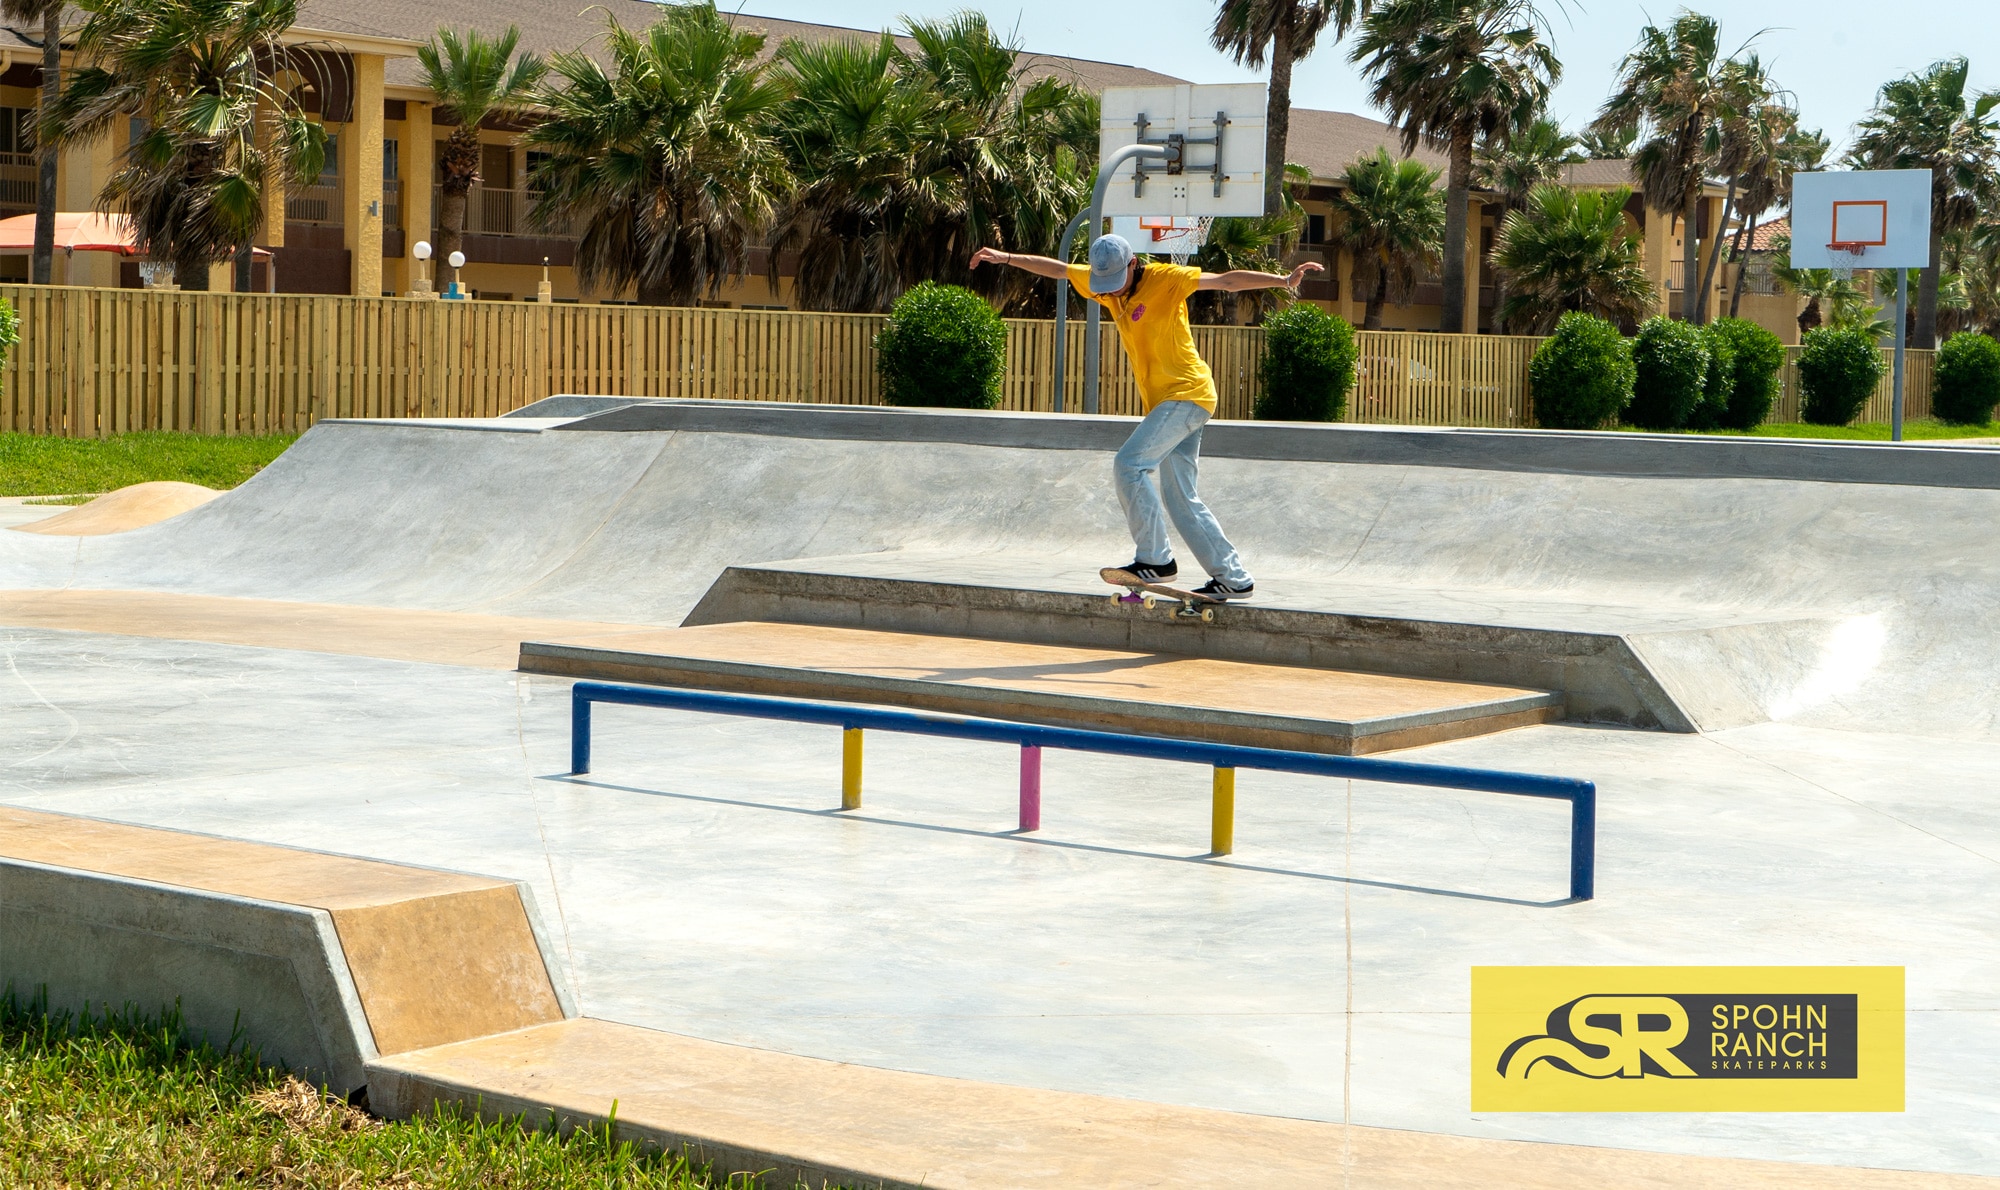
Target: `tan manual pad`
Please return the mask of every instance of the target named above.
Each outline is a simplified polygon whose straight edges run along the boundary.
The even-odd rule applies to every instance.
[[[511,882],[281,847],[0,806],[0,857],[254,899],[322,909],[331,915],[379,1052],[388,1054],[559,1020],[562,1012],[516,888]]]

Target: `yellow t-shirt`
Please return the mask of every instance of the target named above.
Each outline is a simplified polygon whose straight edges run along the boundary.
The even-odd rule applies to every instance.
[[[1133,293],[1123,296],[1098,296],[1089,291],[1089,267],[1075,264],[1068,266],[1070,280],[1079,292],[1103,305],[1112,317],[1133,368],[1146,413],[1167,400],[1194,401],[1213,415],[1218,401],[1211,371],[1196,349],[1189,324],[1187,300],[1195,291],[1201,274],[1197,268],[1161,263],[1148,263]]]

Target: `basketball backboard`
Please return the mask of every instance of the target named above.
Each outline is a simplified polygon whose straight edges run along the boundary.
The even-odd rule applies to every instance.
[[[1873,171],[1832,171],[1794,174],[1791,207],[1791,266],[1800,269],[1919,268],[1929,264],[1932,174],[1927,170],[1881,170]]]
[[[1124,146],[1140,143],[1160,144],[1174,154],[1168,161],[1142,160],[1121,164],[1107,192],[1102,214],[1113,216],[1253,217],[1263,214],[1267,90],[1264,84],[1179,85],[1105,88],[1101,99],[1100,161]]]

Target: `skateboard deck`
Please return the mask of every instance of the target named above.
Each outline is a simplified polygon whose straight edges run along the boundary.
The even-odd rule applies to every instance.
[[[1174,613],[1176,618],[1198,619],[1204,622],[1213,622],[1216,608],[1222,606],[1226,601],[1165,584],[1148,582],[1121,568],[1105,568],[1100,571],[1101,577],[1108,583],[1126,588],[1126,594],[1113,594],[1110,598],[1114,604],[1141,603],[1150,610],[1162,598],[1174,601],[1180,605]]]

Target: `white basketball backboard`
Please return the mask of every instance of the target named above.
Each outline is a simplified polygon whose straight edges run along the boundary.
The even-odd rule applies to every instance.
[[[1101,100],[1100,161],[1127,144],[1157,143],[1179,153],[1178,161],[1142,160],[1121,165],[1106,194],[1103,214],[1111,216],[1257,216],[1263,213],[1267,95],[1264,84],[1181,85],[1105,88]]]
[[[1791,207],[1791,265],[1795,268],[1921,268],[1929,264],[1932,174],[1927,170],[1881,170],[1873,171],[1832,171],[1794,174]]]

